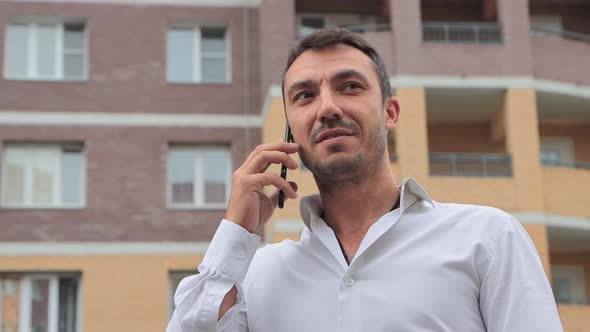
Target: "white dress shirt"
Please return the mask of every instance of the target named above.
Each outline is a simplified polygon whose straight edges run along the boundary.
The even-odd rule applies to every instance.
[[[495,208],[434,202],[417,182],[410,178],[402,182],[400,208],[385,214],[370,227],[351,262],[347,265],[334,232],[320,217],[322,210],[320,198],[316,195],[302,198],[301,213],[305,226],[299,242],[288,240],[257,249],[261,238],[226,220],[222,221],[199,268],[199,274],[185,278],[180,284],[175,295],[176,309],[166,331],[171,332],[247,331],[252,332],[413,331],[494,331],[563,331],[552,292],[535,247],[522,226],[511,216]],[[238,290],[238,301],[218,323],[218,310],[224,296],[235,284]]]

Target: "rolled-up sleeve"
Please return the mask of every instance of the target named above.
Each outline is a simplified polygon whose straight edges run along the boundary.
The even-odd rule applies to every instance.
[[[198,268],[199,273],[181,280],[174,297],[175,310],[167,328],[167,332],[182,332],[247,331],[246,306],[242,287],[248,268],[254,256],[260,240],[259,236],[251,233],[233,222],[223,220],[215,234],[203,259]],[[238,302],[228,310],[222,319],[218,322],[219,307],[225,296],[234,285],[238,291]]]
[[[504,220],[497,220],[502,224],[499,232],[491,236],[485,247],[485,258],[478,265],[480,269],[478,274],[482,276],[480,288],[480,309],[487,328],[488,332],[515,331],[525,331],[550,332],[563,331],[553,294],[537,251],[532,241],[520,223],[510,216],[506,216]]]

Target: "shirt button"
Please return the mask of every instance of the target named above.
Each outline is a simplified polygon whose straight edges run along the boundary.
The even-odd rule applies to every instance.
[[[237,252],[237,257],[240,259],[244,259],[244,255],[240,252]]]
[[[354,279],[350,278],[349,278],[345,280],[345,285],[350,287],[351,286],[354,284]]]

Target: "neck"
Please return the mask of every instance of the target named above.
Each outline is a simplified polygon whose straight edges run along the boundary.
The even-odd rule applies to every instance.
[[[386,158],[380,167],[361,181],[349,181],[338,184],[338,188],[328,188],[319,185],[319,189],[323,207],[323,217],[326,222],[334,231],[342,243],[350,257],[352,257],[370,226],[391,209],[400,194],[388,160]]]

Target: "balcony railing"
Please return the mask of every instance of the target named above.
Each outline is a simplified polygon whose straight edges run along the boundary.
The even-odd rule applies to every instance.
[[[501,26],[496,23],[464,22],[457,23],[451,22],[425,22],[422,24],[423,32],[423,41],[428,42],[434,42],[451,44],[454,43],[477,44],[496,44],[502,42],[502,33]]]
[[[590,35],[585,34],[576,32],[558,29],[554,29],[543,27],[531,27],[530,34],[532,36],[555,36],[567,39],[570,39],[590,43]]]
[[[371,24],[353,25],[345,26],[341,27],[352,32],[360,33],[369,32],[390,31],[391,31],[391,25],[386,23],[382,23],[384,24]]]
[[[502,154],[476,154],[454,153],[430,153],[430,174],[434,176],[459,176],[482,177],[512,177],[512,161],[510,155]]]
[[[581,305],[590,305],[590,298],[586,297],[580,297],[565,295],[567,296],[561,295],[555,295],[556,302],[559,304]]]
[[[391,31],[391,25],[386,23],[382,24],[372,24],[352,25],[348,25],[342,26],[340,27],[349,31],[357,33],[376,32],[387,31]],[[299,26],[298,29],[297,36],[298,40],[303,38],[320,29],[318,28],[306,26]]]
[[[541,161],[542,165],[550,167],[563,167],[590,170],[590,162],[586,162],[571,160],[565,160],[547,159],[541,158]]]

